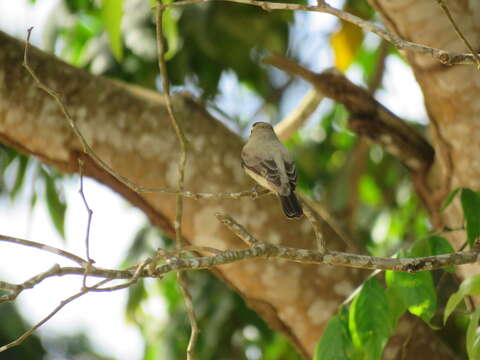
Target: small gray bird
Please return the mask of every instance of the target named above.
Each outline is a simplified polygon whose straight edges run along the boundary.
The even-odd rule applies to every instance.
[[[297,177],[295,165],[290,154],[277,137],[272,126],[264,122],[255,122],[252,127],[251,134],[247,142],[242,151],[242,166],[247,174],[255,180],[260,185],[270,190],[279,196],[284,213],[289,218],[301,217],[303,214],[302,208],[294,192],[296,185],[296,179]]]

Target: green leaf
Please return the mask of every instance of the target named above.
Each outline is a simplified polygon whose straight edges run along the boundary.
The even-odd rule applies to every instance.
[[[444,322],[445,324],[448,318],[465,296],[474,295],[472,296],[480,295],[480,275],[476,275],[471,277],[464,280],[460,286],[458,291],[450,296],[445,308],[444,317]]]
[[[123,56],[123,49],[121,37],[121,21],[123,14],[123,0],[102,0],[102,16],[108,36],[111,49],[113,54],[117,61],[121,61]]]
[[[24,182],[27,167],[29,158],[23,155],[18,156],[18,166],[14,185],[9,195],[10,195],[11,199],[15,199]]]
[[[466,343],[468,358],[471,360],[476,360],[480,358],[480,337],[477,333],[478,326],[480,317],[480,308],[477,308],[474,313],[471,317],[466,336]]]
[[[355,348],[362,353],[365,360],[373,360],[380,359],[385,345],[392,331],[392,320],[387,297],[383,288],[375,278],[370,278],[363,286],[360,292],[355,298],[351,306],[349,316],[349,329]]]
[[[397,324],[398,319],[404,314],[407,309],[407,306],[401,298],[394,289],[388,287],[385,291],[388,301],[390,314],[392,318],[392,329],[395,329]]]
[[[127,318],[131,321],[135,321],[135,315],[138,309],[142,303],[147,297],[147,292],[145,288],[143,279],[140,279],[135,285],[128,288],[129,290],[127,303],[126,310],[126,314]]]
[[[443,202],[441,207],[441,211],[444,211],[451,203],[458,194],[462,188],[459,187],[459,188],[454,189],[447,197]]]
[[[437,255],[453,253],[454,251],[453,247],[451,245],[448,241],[448,240],[443,237],[437,235],[433,235],[427,238],[428,243],[429,242],[431,250],[431,254],[429,255]],[[455,266],[450,266],[446,268],[443,269],[446,271],[454,273],[456,268]]]
[[[178,12],[175,12],[173,8],[168,8],[163,14],[163,33],[165,37],[167,44],[167,50],[164,56],[167,61],[171,59],[179,50],[181,43],[179,35],[177,23],[178,23]]]
[[[359,192],[361,200],[368,205],[375,206],[379,205],[382,200],[382,193],[373,177],[369,175],[363,175],[360,180],[359,185]]]
[[[33,209],[35,206],[38,199],[38,196],[36,192],[34,192],[31,197],[30,200],[30,210],[34,210]]]
[[[159,285],[167,303],[167,308],[169,313],[175,312],[178,308],[182,306],[183,302],[183,298],[181,293],[178,287],[177,281],[176,274],[172,273],[165,276],[163,280],[159,284]]]
[[[348,360],[352,357],[348,354],[348,350],[352,348],[352,344],[348,328],[348,310],[344,307],[337,316],[332,317],[329,321],[319,342],[316,347],[314,360],[321,360],[325,359],[334,360]]]
[[[426,322],[428,323],[434,315],[437,307],[437,297],[431,273],[426,271],[418,272],[414,274],[392,271],[386,271],[386,282],[389,288],[393,290],[404,303],[407,307],[410,313],[420,317]]]
[[[470,246],[473,246],[474,240],[480,236],[480,196],[478,192],[473,191],[469,189],[463,189],[461,195],[461,203],[463,208],[468,238],[468,242]]]
[[[45,172],[43,172],[46,188],[46,201],[48,210],[54,225],[59,234],[65,239],[65,232],[64,227],[65,219],[66,205],[64,201],[62,200],[56,187],[54,179],[50,175]]]
[[[275,333],[272,340],[267,342],[263,347],[262,351],[263,355],[262,360],[274,360],[283,359],[300,360],[302,359],[298,354],[292,347],[286,338],[279,333]]]

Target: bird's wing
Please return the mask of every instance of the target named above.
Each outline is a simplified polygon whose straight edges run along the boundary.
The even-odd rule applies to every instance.
[[[270,183],[276,186],[281,186],[281,180],[278,168],[274,160],[272,159],[262,159],[257,156],[249,156],[242,152],[242,166],[259,175],[264,178]]]
[[[285,161],[284,163],[288,178],[290,188],[292,191],[295,190],[296,186],[297,175],[295,163],[292,161]]]

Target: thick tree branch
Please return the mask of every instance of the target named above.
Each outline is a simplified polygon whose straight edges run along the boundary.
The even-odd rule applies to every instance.
[[[277,135],[280,140],[284,141],[290,138],[305,122],[313,113],[318,107],[322,101],[324,97],[314,88],[309,90],[300,103],[296,108],[277,124],[275,125],[274,129]]]
[[[32,77],[38,87],[52,97],[58,105],[69,124],[82,145],[84,153],[91,157],[100,167],[117,180],[137,193],[157,193],[176,194],[179,198],[186,197],[195,199],[214,198],[230,198],[235,199],[248,196],[255,198],[260,194],[254,190],[249,191],[213,193],[184,191],[183,187],[184,169],[186,161],[186,148],[185,137],[182,130],[178,125],[174,114],[169,94],[165,97],[168,110],[177,135],[179,137],[182,151],[179,168],[179,187],[177,184],[177,189],[169,189],[163,188],[147,187],[134,183],[127,177],[120,174],[114,170],[96,154],[80,131],[75,121],[69,112],[64,102],[61,98],[61,94],[55,90],[47,86],[40,80],[35,72],[30,66],[28,61],[30,44],[29,41],[33,28],[29,28],[26,43],[24,50],[23,65]],[[265,190],[261,190],[260,196],[269,192]],[[165,64],[165,61],[159,60],[160,64]],[[180,224],[179,218],[175,224]],[[164,89],[166,86],[168,92],[168,85],[164,85]],[[162,49],[159,54],[164,54]]]
[[[434,154],[433,148],[417,131],[396,116],[375,100],[368,90],[355,85],[339,72],[334,69],[317,74],[310,71],[285,57],[275,56],[266,58],[265,62],[291,74],[299,76],[311,83],[324,95],[344,105],[351,114],[350,125],[357,133],[366,137],[373,142],[378,143],[402,161],[402,163],[414,173],[426,171],[432,163]]]

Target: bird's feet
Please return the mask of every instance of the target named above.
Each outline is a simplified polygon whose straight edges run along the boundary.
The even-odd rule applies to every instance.
[[[261,187],[257,184],[255,184],[251,191],[252,191],[252,195],[251,195],[253,200],[256,200],[259,196],[259,192],[261,189]]]

